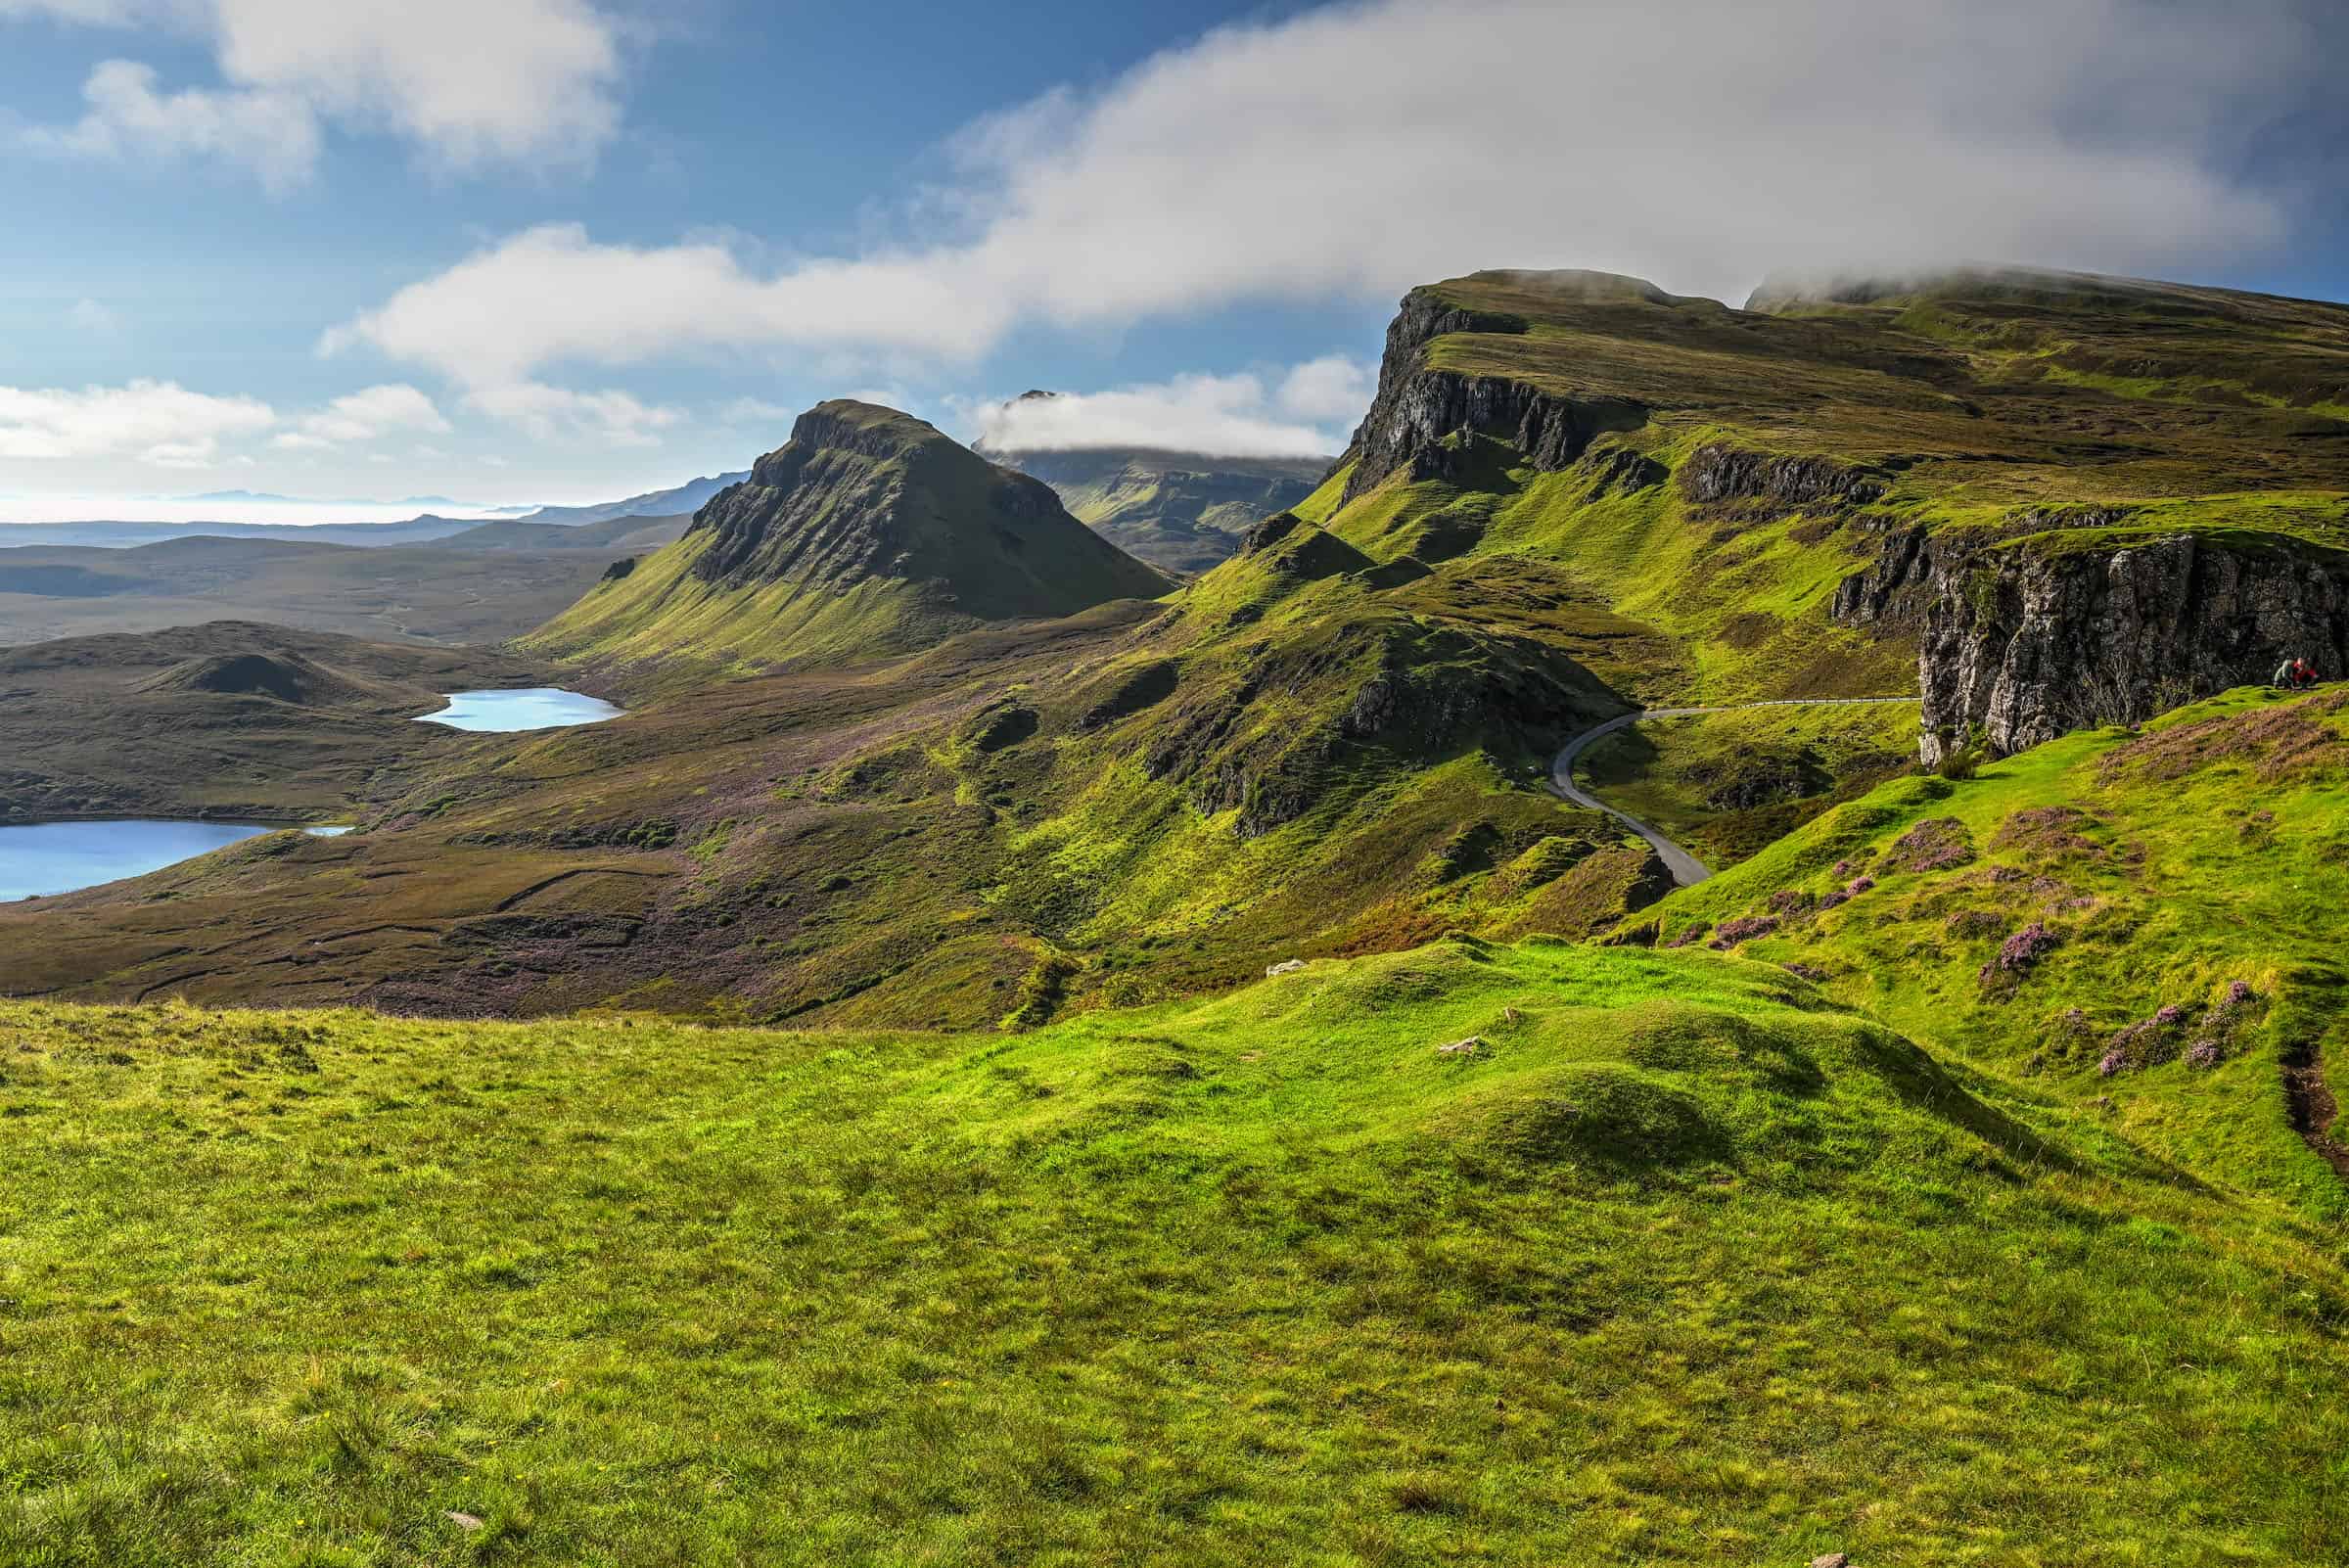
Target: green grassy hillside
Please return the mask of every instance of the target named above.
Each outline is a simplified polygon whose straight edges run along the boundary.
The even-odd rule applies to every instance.
[[[2332,1548],[2347,1471],[2330,1416],[2349,1305],[2331,1236],[2259,1189],[2188,1180],[2110,1117],[1950,1069],[1773,966],[1713,955],[1450,942],[1405,955],[1315,965],[1217,1001],[1092,1016],[1020,1038],[703,1031],[616,1016],[522,1026],[440,1026],[366,1016],[0,1005],[10,1176],[0,1192],[0,1559],[43,1564],[400,1563],[1798,1562],[1837,1549],[1865,1564],[2321,1561]]]
[[[1647,720],[1603,738],[1584,754],[1577,780],[1607,803],[1661,829],[1714,870],[1725,868],[1768,847],[1819,813],[1915,767],[1918,711],[1911,703],[1843,707],[1774,707]]]
[[[1539,568],[1643,637],[1638,659],[1608,677],[1652,706],[1913,690],[1914,623],[1846,627],[1830,614],[1835,587],[1911,530],[1959,531],[1984,548],[2072,551],[2192,531],[2246,548],[2342,544],[2349,421],[2323,389],[2349,381],[2349,307],[2206,290],[2048,274],[1958,274],[1884,296],[1857,286],[1767,289],[1745,312],[1596,274],[1490,272],[1413,291],[1391,333],[1379,396],[1341,477],[1298,510],[1378,562],[1457,581]],[[2134,357],[2139,379],[2118,389],[2078,368]]]
[[[1486,273],[1412,292],[1392,329],[1377,398],[1345,462],[1315,492],[1251,530],[1236,557],[1159,598],[1036,622],[1059,587],[1080,604],[1148,584],[1041,491],[898,414],[840,403],[709,508],[686,539],[595,589],[540,641],[627,697],[631,717],[588,733],[483,743],[371,779],[350,807],[370,831],[344,846],[226,858],[62,904],[39,937],[0,913],[0,943],[44,989],[94,1000],[168,993],[525,1014],[619,1000],[709,1016],[953,1026],[1229,987],[1281,958],[1402,949],[1455,927],[1493,938],[1601,929],[1661,891],[1647,854],[1542,789],[1558,742],[1628,708],[1917,691],[1917,616],[1836,617],[1845,586],[1924,530],[2049,551],[2177,528],[2304,550],[2339,531],[2340,424],[2324,409],[2221,395],[2183,369],[2198,350],[2242,368],[2244,342],[2321,366],[2342,342],[2340,308],[2103,280],[1955,277],[1892,300],[1854,288],[1778,292],[1744,312],[1601,275]],[[1726,863],[1880,775],[1902,736],[1792,729],[1733,721],[1658,761],[1639,801]],[[2120,395],[2017,359],[2020,311],[2046,342],[2155,346],[2176,396]],[[330,919],[345,961],[321,965],[311,932]],[[781,663],[763,683],[716,680]]]
[[[2349,1172],[2349,1129],[2338,1127],[2322,1069],[2349,1074],[2339,913],[2349,902],[2349,696],[2339,689],[2297,701],[2249,690],[2176,712],[2142,730],[2087,732],[1986,766],[1974,779],[1905,779],[1831,811],[1725,875],[1668,899],[1651,918],[1662,943],[1719,945],[1814,973],[1824,990],[1933,1044],[2024,1079],[2058,1102],[2091,1109],[2209,1182],[2283,1194],[2333,1220],[2349,1214],[2328,1158]]]
[[[701,509],[683,539],[606,580],[529,639],[529,647],[574,661],[622,666],[683,661],[740,671],[800,660],[840,664],[917,649],[988,621],[1065,616],[1116,598],[1154,598],[1170,585],[1162,574],[1127,556],[1067,515],[1044,484],[989,463],[916,418],[868,404],[835,400],[802,415],[790,443],[759,461],[748,480],[721,492]]]

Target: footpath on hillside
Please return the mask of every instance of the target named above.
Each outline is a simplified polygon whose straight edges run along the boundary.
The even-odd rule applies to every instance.
[[[1679,887],[1694,886],[1713,875],[1693,854],[1653,826],[1611,806],[1577,785],[1573,775],[1578,760],[1591,744],[1640,721],[1783,707],[1864,706],[1920,702],[1916,696],[1860,698],[1778,699],[1745,704],[1642,710],[1619,716],[1571,738],[1553,760],[1549,781],[1552,791],[1572,804],[1609,815],[1654,849]]]

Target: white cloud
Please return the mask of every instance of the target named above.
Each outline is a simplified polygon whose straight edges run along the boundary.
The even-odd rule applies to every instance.
[[[733,426],[763,426],[779,424],[787,426],[797,418],[798,410],[770,401],[750,397],[742,397],[729,402],[718,411],[719,423]]]
[[[118,315],[109,307],[94,300],[85,298],[77,301],[68,312],[68,320],[79,330],[98,335],[110,335],[119,330],[121,325]]]
[[[85,113],[80,121],[64,128],[36,127],[24,133],[29,145],[80,156],[120,161],[167,161],[189,157],[216,157],[251,168],[268,189],[283,190],[309,176],[320,150],[320,131],[310,109],[299,99],[272,92],[188,90],[159,94],[153,68],[119,59],[99,64],[84,85]]]
[[[0,458],[41,460],[124,457],[159,466],[206,466],[216,460],[220,439],[257,434],[274,424],[277,416],[267,404],[248,397],[222,397],[191,392],[171,383],[136,381],[120,387],[89,387],[79,391],[0,388]]]
[[[32,144],[88,156],[126,160],[206,155],[241,164],[278,190],[307,177],[317,164],[324,123],[401,136],[441,167],[463,170],[490,163],[586,164],[617,130],[620,24],[584,0],[0,0],[0,17],[43,16],[72,23],[194,33],[210,42],[223,85],[161,92],[152,68],[120,59],[98,66],[84,87],[89,109],[79,123],[26,132]]]
[[[577,226],[531,228],[408,289],[332,335],[479,385],[524,380],[563,360],[615,365],[750,346],[967,358],[1028,321],[1077,328],[1263,300],[1376,297],[1478,267],[1586,265],[1637,273],[1683,292],[1737,293],[1771,269],[1829,266],[1908,267],[1980,257],[2110,270],[2181,270],[2280,241],[2293,221],[2285,196],[2239,183],[2239,140],[2317,92],[2339,23],[2307,0],[2244,9],[2202,0],[1813,0],[1757,6],[1749,0],[1386,0],[1222,30],[1150,60],[1089,100],[1060,92],[973,127],[954,143],[963,180],[921,203],[952,235],[760,271],[715,243],[643,249],[596,244]]]
[[[468,407],[519,425],[537,439],[549,440],[568,436],[588,438],[626,447],[659,444],[658,432],[675,426],[686,417],[681,409],[645,403],[628,393],[615,390],[585,392],[530,382],[517,382],[474,389],[465,398]]]
[[[992,450],[1007,452],[1058,451],[1138,447],[1236,457],[1325,457],[1344,446],[1343,437],[1299,419],[1356,418],[1367,407],[1367,397],[1334,414],[1324,406],[1299,409],[1287,396],[1302,382],[1309,393],[1319,395],[1333,379],[1325,359],[1292,370],[1276,395],[1255,375],[1178,377],[1169,382],[1094,392],[1024,398],[976,410],[980,441]]]
[[[405,432],[448,433],[451,427],[428,394],[407,384],[388,384],[369,388],[335,399],[325,409],[303,418],[299,428],[276,436],[271,444],[289,450],[321,449],[377,439],[385,435]]]
[[[401,290],[382,307],[327,334],[320,346],[329,353],[366,343],[395,358],[431,365],[469,385],[507,386],[559,359],[627,365],[694,349],[762,343],[975,352],[990,345],[1011,320],[1010,299],[970,288],[918,259],[811,263],[776,280],[756,279],[719,244],[695,244],[650,250],[594,244],[579,225],[548,225],[523,232],[437,277]]]
[[[1316,421],[1359,420],[1367,410],[1375,388],[1376,366],[1344,355],[1331,354],[1295,366],[1284,379],[1277,398],[1282,409],[1297,418]]]

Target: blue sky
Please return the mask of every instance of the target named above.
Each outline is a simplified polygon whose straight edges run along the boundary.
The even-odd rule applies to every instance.
[[[736,466],[782,440],[792,412],[829,394],[884,396],[970,437],[999,398],[1036,385],[1082,394],[1037,440],[1127,439],[1293,453],[1334,446],[1359,411],[1392,300],[1408,284],[1485,265],[1609,267],[1729,298],[1776,267],[1909,266],[1970,258],[2097,267],[2340,298],[2340,138],[2322,65],[2343,39],[2331,7],[2277,5],[2254,21],[2178,0],[1796,0],[1767,8],[1711,0],[1453,0],[1449,5],[840,6],[699,0],[641,6],[573,0],[0,0],[0,516],[134,506],[126,498],[237,488],[325,496],[452,495],[484,503],[593,499]]]

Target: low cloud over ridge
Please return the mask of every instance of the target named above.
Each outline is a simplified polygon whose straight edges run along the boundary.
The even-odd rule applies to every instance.
[[[1357,419],[1370,400],[1371,368],[1337,355],[1295,367],[1274,390],[1255,375],[1178,377],[1169,382],[1091,392],[1026,397],[975,410],[979,440],[990,450],[1011,453],[1144,448],[1236,458],[1327,458],[1342,448],[1347,438],[1327,421]]]
[[[477,387],[520,383],[558,363],[630,364],[716,347],[793,347],[966,362],[1028,322],[1083,329],[1252,300],[1387,297],[1411,283],[1494,264],[1594,266],[1650,276],[1673,290],[1732,296],[1767,272],[1845,265],[1911,268],[1970,255],[2121,272],[2192,269],[2283,240],[2294,222],[2284,185],[2253,187],[2236,173],[2252,133],[2309,102],[2343,23],[2316,6],[2227,7],[2204,0],[1809,0],[1761,8],[1738,0],[1466,0],[1439,6],[1389,0],[1221,31],[1148,61],[1088,100],[1058,93],[971,128],[956,144],[961,185],[925,208],[978,214],[962,232],[760,273],[722,246],[619,247],[571,226],[537,227],[500,242],[338,329],[327,346],[364,345]]]

